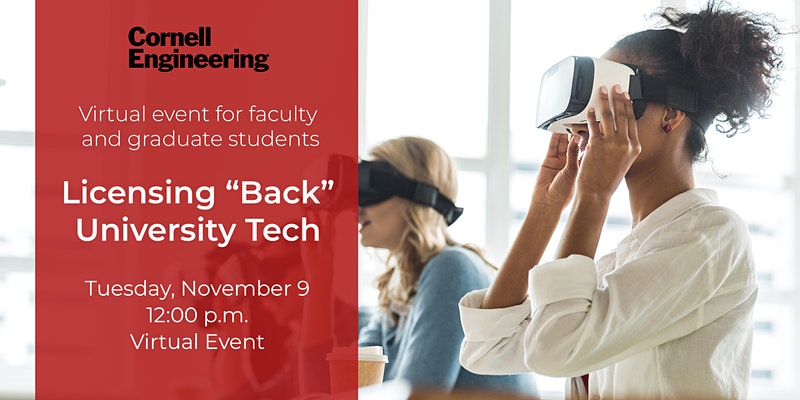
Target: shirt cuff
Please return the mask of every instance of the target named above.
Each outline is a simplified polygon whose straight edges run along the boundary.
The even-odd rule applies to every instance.
[[[496,340],[508,337],[520,329],[523,322],[530,318],[531,312],[530,301],[527,299],[521,304],[505,308],[490,309],[479,308],[488,289],[480,289],[468,293],[460,300],[459,305],[462,327],[467,341],[479,342]]]
[[[571,255],[569,257],[538,265],[529,272],[529,285],[532,310],[536,310],[549,304],[568,299],[582,299],[591,300],[597,287],[597,275],[595,263],[591,258],[580,255]]]

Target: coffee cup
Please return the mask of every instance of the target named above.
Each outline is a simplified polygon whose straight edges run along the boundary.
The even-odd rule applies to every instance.
[[[383,380],[384,371],[385,365],[388,361],[388,357],[382,354],[382,346],[371,346],[369,347],[361,347],[357,349],[352,347],[335,347],[332,352],[328,354],[327,359],[329,361],[331,385],[331,389],[332,393],[338,393],[371,385],[380,384]],[[358,385],[354,387],[353,383]]]

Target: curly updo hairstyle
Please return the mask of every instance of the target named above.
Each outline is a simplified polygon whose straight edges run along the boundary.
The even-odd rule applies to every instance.
[[[707,153],[706,143],[704,135],[707,126],[700,126],[696,120],[714,121],[717,131],[730,137],[741,131],[749,130],[748,119],[754,114],[764,118],[782,63],[782,50],[774,43],[781,33],[774,16],[731,9],[723,2],[712,0],[700,11],[695,13],[685,12],[672,8],[667,8],[655,14],[665,23],[664,29],[647,30],[628,35],[617,42],[612,48],[634,58],[646,74],[698,91],[699,95],[700,118],[694,118],[686,144],[693,161],[704,161]]]

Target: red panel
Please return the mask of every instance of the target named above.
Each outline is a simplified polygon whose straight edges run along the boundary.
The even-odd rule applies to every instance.
[[[356,241],[357,57],[357,1],[224,1],[209,5],[192,1],[70,2],[41,0],[37,1],[36,250],[37,317],[36,393],[38,399],[208,399],[237,392],[244,398],[290,399],[303,393],[331,391],[326,354],[335,346],[349,345],[356,340],[357,268]],[[142,66],[148,54],[162,55],[161,69]],[[193,55],[192,69],[186,60],[176,66],[174,56]],[[266,63],[250,65],[244,54],[256,60],[267,53]],[[346,377],[355,387],[355,369]]]

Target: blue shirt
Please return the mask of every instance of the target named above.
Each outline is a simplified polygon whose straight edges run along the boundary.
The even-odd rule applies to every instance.
[[[460,299],[470,291],[488,287],[490,282],[489,269],[477,254],[462,247],[451,247],[445,249],[427,262],[420,276],[416,295],[413,299],[407,317],[400,324],[392,324],[389,316],[383,313],[376,313],[359,335],[359,346],[382,346],[389,360],[385,368],[384,380],[401,379],[416,387],[427,387],[447,390],[456,389],[473,389],[535,394],[535,386],[532,375],[478,375],[465,370],[459,363],[460,346],[464,336],[460,320],[458,305]]]

